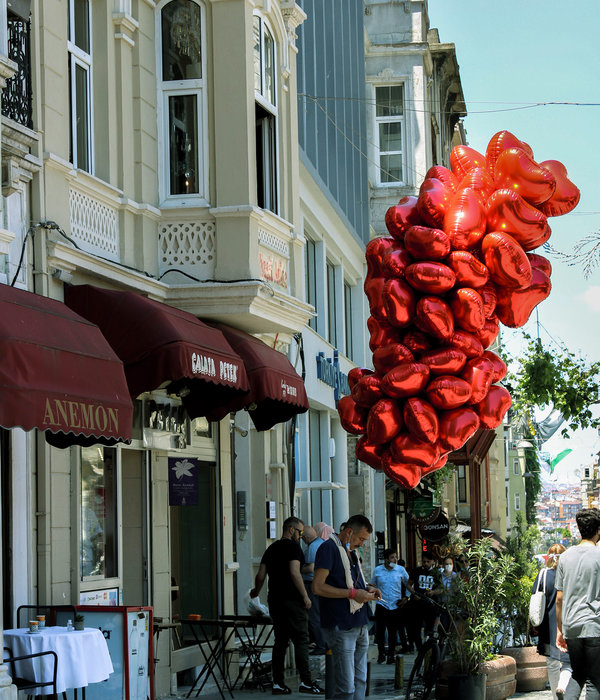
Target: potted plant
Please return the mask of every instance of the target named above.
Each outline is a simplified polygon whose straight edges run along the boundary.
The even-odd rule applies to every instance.
[[[77,613],[74,618],[74,629],[79,631],[83,631],[84,629],[84,615],[80,613]]]

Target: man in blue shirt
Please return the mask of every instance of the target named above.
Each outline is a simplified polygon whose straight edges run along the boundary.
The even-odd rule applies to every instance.
[[[399,612],[398,608],[403,598],[403,586],[410,578],[405,568],[397,563],[397,554],[393,549],[389,548],[383,551],[384,563],[375,568],[370,583],[381,591],[382,598],[377,604],[375,609],[376,631],[376,641],[378,648],[378,663],[382,663],[386,660],[385,645],[386,631],[388,642],[388,652],[387,661],[389,665],[395,662],[395,651],[397,636],[400,628],[399,624]],[[403,650],[406,650],[406,639],[403,639]],[[404,631],[402,626],[402,635]]]
[[[305,554],[305,563],[301,569],[302,576],[306,590],[312,604],[308,612],[309,620],[309,630],[311,637],[315,644],[315,648],[310,653],[310,655],[324,655],[327,650],[324,634],[320,624],[320,613],[319,598],[312,593],[312,583],[314,575],[314,564],[317,550],[323,544],[324,540],[317,536],[315,529],[309,526],[305,526],[302,538],[307,547]]]
[[[382,598],[380,591],[366,583],[356,550],[368,540],[372,532],[372,525],[364,515],[353,515],[342,527],[338,536],[333,535],[318,548],[316,556],[312,591],[320,598],[321,623],[332,653],[335,679],[334,700],[364,700],[366,691],[368,638],[368,602]]]

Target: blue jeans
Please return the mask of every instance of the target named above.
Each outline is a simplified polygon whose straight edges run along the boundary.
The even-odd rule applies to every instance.
[[[368,626],[366,625],[342,631],[338,627],[325,629],[326,638],[332,653],[335,681],[334,700],[364,700],[366,691],[367,669],[367,654],[369,645]]]

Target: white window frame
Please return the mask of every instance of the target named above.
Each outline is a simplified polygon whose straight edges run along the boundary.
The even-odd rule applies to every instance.
[[[520,464],[518,458],[513,458],[513,475],[518,476],[522,475],[521,474]]]
[[[206,77],[206,14],[204,5],[196,0],[192,0],[200,9],[202,56],[201,64],[202,78],[185,80],[163,80],[162,11],[172,0],[162,0],[156,5],[155,22],[155,34],[157,38],[156,67],[158,98],[157,102],[158,132],[159,143],[158,154],[159,178],[159,201],[161,207],[210,207],[209,197],[208,120],[206,92],[207,88]],[[169,98],[178,96],[195,96],[197,107],[197,131],[198,193],[190,194],[170,194],[170,177]]]
[[[406,125],[405,112],[407,87],[404,81],[393,83],[378,83],[373,85],[374,93],[373,118],[374,118],[374,136],[377,153],[377,185],[383,187],[399,187],[407,184],[407,179],[406,170],[407,166],[406,157]],[[403,112],[401,116],[394,115],[386,117],[377,116],[377,90],[385,87],[402,87],[403,97]],[[380,124],[387,123],[394,123],[401,122],[401,133],[402,151],[382,151],[380,147]],[[381,164],[382,156],[388,156],[391,155],[400,155],[402,164],[402,180],[390,182],[383,181],[381,176],[382,168]]]
[[[521,502],[520,495],[521,494],[517,493],[513,496],[515,496],[515,511],[520,511],[521,509]]]
[[[93,42],[91,7],[91,0],[88,4],[88,33],[90,45],[90,53],[86,52],[75,44],[75,15],[74,0],[69,0],[68,10],[69,14],[69,34],[67,44],[70,59],[69,82],[70,86],[71,110],[70,117],[71,121],[70,125],[73,167],[94,174],[93,113],[92,103],[93,85],[93,64],[92,60]],[[86,102],[88,114],[87,125],[88,170],[81,168],[79,164],[80,160],[77,142],[77,114],[75,89],[76,91],[76,69],[77,65],[84,70],[87,80],[87,97]]]
[[[254,30],[254,21],[257,17],[260,22],[261,90],[254,89],[255,102],[274,117],[274,167],[270,168],[270,174],[275,182],[275,194],[272,208],[265,207],[265,209],[279,215],[280,209],[280,170],[279,165],[280,161],[279,146],[279,123],[278,104],[279,100],[277,68],[278,64],[278,47],[275,32],[266,17],[258,12],[253,12],[253,32]],[[264,95],[265,75],[265,60],[264,41],[265,27],[267,28],[273,43],[273,92],[275,103],[270,102]],[[263,165],[265,162],[265,147],[262,154],[258,153],[258,144],[256,144],[257,150],[256,157],[258,165],[259,154],[262,159]],[[254,68],[254,53],[252,57]]]

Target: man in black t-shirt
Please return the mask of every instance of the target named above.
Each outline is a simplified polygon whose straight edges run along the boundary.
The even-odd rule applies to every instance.
[[[422,566],[417,567],[411,572],[407,587],[411,594],[415,592],[419,595],[411,595],[408,612],[409,621],[408,625],[410,641],[420,650],[422,643],[421,631],[424,626],[426,634],[432,630],[436,612],[433,606],[418,596],[435,598],[437,602],[444,591],[440,570],[436,567],[434,558],[429,553],[423,553]]]
[[[294,643],[295,659],[300,678],[299,693],[320,695],[325,693],[311,678],[309,663],[308,609],[311,605],[301,574],[301,567],[304,563],[304,556],[299,541],[303,533],[303,524],[298,518],[290,517],[283,524],[282,537],[270,545],[264,553],[255,580],[254,588],[250,592],[250,598],[258,596],[268,574],[268,601],[269,613],[273,621],[274,643],[272,657],[273,695],[291,694],[291,690],[284,682],[285,656],[290,639]]]

